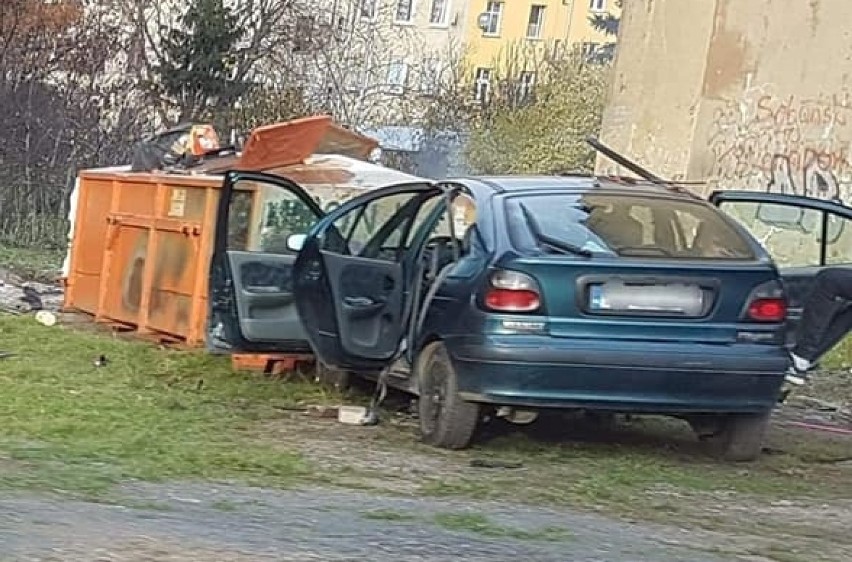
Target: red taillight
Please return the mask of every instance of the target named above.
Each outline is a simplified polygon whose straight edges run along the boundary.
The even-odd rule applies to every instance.
[[[539,295],[535,292],[526,290],[514,290],[490,288],[485,296],[485,303],[488,308],[497,311],[526,312],[536,310],[540,305]]]
[[[748,315],[750,319],[760,322],[780,322],[786,320],[787,308],[787,304],[785,299],[781,298],[758,298],[750,303],[748,309]]]
[[[537,283],[533,278],[523,273],[503,270],[493,273],[490,279],[490,285],[484,295],[484,305],[491,310],[503,312],[531,312],[537,310],[541,305],[540,295]]]

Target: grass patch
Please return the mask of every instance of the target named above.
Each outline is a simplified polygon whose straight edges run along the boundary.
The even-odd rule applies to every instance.
[[[852,369],[852,336],[847,336],[844,340],[831,351],[826,357],[824,361],[825,366],[830,369]]]
[[[17,354],[0,362],[0,456],[19,469],[0,472],[0,486],[98,495],[123,480],[214,479],[285,487],[309,478],[310,471],[299,455],[246,439],[248,429],[259,420],[282,416],[280,408],[307,402],[320,403],[328,399],[316,385],[284,382],[232,373],[228,360],[196,352],[159,350],[150,345],[68,330],[60,327],[45,328],[29,318],[0,317],[0,347]],[[102,354],[110,358],[107,367],[95,367],[92,360]]]
[[[508,538],[520,540],[558,542],[569,540],[572,536],[566,529],[555,527],[548,527],[536,530],[528,530],[496,524],[482,514],[472,513],[441,513],[434,516],[434,523],[445,529],[452,531],[475,534],[492,538]]]
[[[658,512],[674,513],[690,505],[684,498],[706,494],[764,498],[852,498],[852,471],[830,461],[852,455],[852,440],[776,429],[768,444],[779,453],[765,455],[756,462],[743,464],[719,461],[707,455],[686,425],[675,421],[651,418],[638,420],[629,426],[608,432],[598,431],[588,435],[569,436],[570,428],[562,427],[557,439],[533,427],[476,444],[474,454],[525,463],[522,470],[497,470],[434,481],[425,486],[424,492],[436,496],[464,496],[484,500],[512,500],[533,504],[578,505],[639,516],[651,508]]]
[[[65,255],[64,250],[47,250],[27,248],[16,248],[0,245],[0,266],[26,279],[47,282],[51,282],[56,279]]]
[[[236,503],[232,501],[228,500],[218,500],[211,503],[210,507],[218,511],[225,512],[234,512],[239,510],[240,506]]]

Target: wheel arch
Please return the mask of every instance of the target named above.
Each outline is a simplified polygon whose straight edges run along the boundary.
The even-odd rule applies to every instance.
[[[413,395],[420,396],[420,390],[419,386],[420,380],[419,372],[422,355],[426,349],[434,344],[443,342],[441,336],[435,332],[428,332],[419,338],[413,356],[410,390]]]

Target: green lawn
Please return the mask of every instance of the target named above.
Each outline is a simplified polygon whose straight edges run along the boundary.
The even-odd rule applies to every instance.
[[[47,250],[23,248],[16,248],[0,245],[0,269],[6,269],[21,276],[25,279],[47,282],[52,282],[57,278],[63,261],[65,257],[65,252],[60,250]]]
[[[30,318],[0,317],[0,350],[16,354],[0,361],[0,468],[0,485],[95,493],[106,490],[114,483],[130,479],[232,478],[286,486],[308,475],[308,468],[296,454],[287,454],[268,445],[246,442],[244,431],[257,420],[279,416],[282,408],[304,401],[319,403],[326,399],[317,386],[268,380],[232,373],[228,361],[196,352],[164,351],[143,343],[134,343],[107,336],[75,332],[62,327],[44,328]],[[94,359],[103,354],[109,361],[106,367],[94,367]]]

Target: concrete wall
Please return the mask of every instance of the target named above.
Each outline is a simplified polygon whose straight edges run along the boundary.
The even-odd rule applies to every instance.
[[[662,175],[675,179],[707,182],[695,190],[705,193],[717,188],[768,190],[829,198],[838,197],[852,204],[852,165],[849,158],[852,141],[852,97],[849,92],[852,69],[852,3],[847,0],[628,0],[625,4],[612,89],[601,133],[602,140]],[[598,159],[598,172],[611,172],[617,170],[608,160]]]

